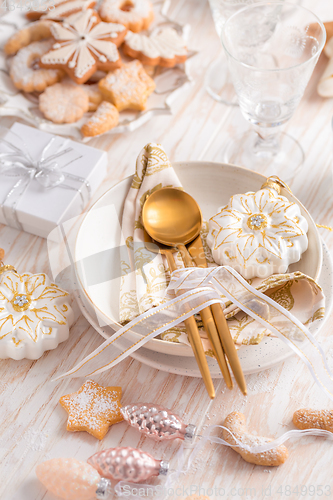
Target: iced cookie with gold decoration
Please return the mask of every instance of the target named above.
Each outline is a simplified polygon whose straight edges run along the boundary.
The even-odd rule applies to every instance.
[[[81,119],[85,112],[87,112],[89,108],[89,99],[87,93],[81,87],[77,86],[71,82],[66,82],[54,85],[50,87],[43,93],[39,96],[39,108],[46,118],[55,123],[72,123]]]
[[[105,99],[114,104],[119,111],[126,109],[145,110],[148,96],[155,90],[155,82],[148,76],[140,62],[135,60],[110,73],[99,82],[99,88]]]
[[[100,15],[103,21],[121,23],[133,32],[137,32],[148,29],[154,18],[153,6],[149,0],[103,0],[103,1],[99,10]]]
[[[37,274],[25,273],[21,275],[16,272],[13,267],[0,264],[0,359],[11,358],[16,360],[29,359],[39,359],[45,351],[54,349],[62,342],[68,339],[70,327],[73,321],[74,315],[70,303],[70,297],[68,293],[60,288],[43,273]]]
[[[45,19],[56,20],[61,20],[73,14],[78,12],[85,11],[94,7],[96,3],[96,0],[49,0],[45,2],[41,2],[37,9],[33,9],[27,12],[26,16],[29,20],[33,20],[41,18]]]
[[[104,100],[98,107],[95,112],[81,128],[82,136],[88,137],[92,137],[101,134],[110,130],[118,125],[119,119],[119,113],[116,107],[112,104]]]
[[[60,69],[49,69],[41,68],[39,65],[40,58],[52,47],[53,43],[51,40],[43,40],[45,41],[34,42],[27,46],[19,50],[17,54],[13,57],[10,68],[10,76],[15,87],[26,92],[43,92],[47,87],[52,85],[61,80],[64,74]]]
[[[185,62],[187,58],[187,51],[186,44],[183,38],[179,35],[175,29],[168,27],[162,29],[156,34],[147,35],[140,33],[134,33],[129,31],[126,36],[122,47],[125,54],[133,58],[138,59],[145,65],[154,66],[159,65],[165,67],[172,67],[178,64]]]
[[[123,417],[120,410],[121,406],[120,402],[122,392],[121,387],[104,387],[93,381],[87,380],[78,391],[64,396],[60,398],[60,403],[68,413],[67,430],[72,432],[85,431],[89,433],[100,440],[105,436],[110,426],[123,420]]]
[[[117,48],[123,41],[127,30],[123,25],[112,23],[107,23],[101,22],[97,12],[89,10],[73,15],[60,23],[51,23],[51,31],[55,41],[53,48],[41,58],[40,65],[45,68],[62,69],[78,84],[84,83],[99,69],[106,72],[121,67],[121,60]]]
[[[209,219],[209,232],[207,238],[207,243],[211,250],[215,262],[219,265],[229,265],[242,275],[247,280],[255,277],[266,278],[274,274],[284,274],[287,270],[289,265],[300,260],[301,256],[306,250],[308,246],[308,222],[302,214],[300,206],[286,197],[280,194],[280,187],[277,182],[267,181],[259,191],[233,195],[228,204],[219,208],[217,213]]]

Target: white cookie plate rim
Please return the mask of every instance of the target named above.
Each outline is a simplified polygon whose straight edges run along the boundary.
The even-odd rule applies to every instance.
[[[77,233],[75,248],[76,275],[82,303],[89,316],[93,318],[101,325],[111,325],[104,326],[98,330],[105,339],[109,338],[113,331],[120,328],[117,318],[119,295],[119,281],[108,281],[89,287],[84,283],[89,280],[89,276],[97,276],[100,271],[96,268],[96,264],[91,264],[84,259],[90,255],[94,255],[104,249],[109,249],[111,240],[115,247],[119,247],[119,228],[115,230],[106,215],[102,217],[98,209],[112,205],[116,210],[118,218],[121,221],[122,206],[130,185],[132,177],[128,177],[114,186],[97,201],[86,214]],[[235,192],[242,192],[259,189],[266,178],[262,175],[243,168],[230,165],[210,162],[178,162],[173,165],[185,189],[197,199],[206,219],[218,208],[217,198],[223,206]],[[320,273],[322,258],[322,245],[318,231],[313,220],[306,210],[302,208],[302,212],[309,222],[309,249],[304,253],[300,262],[291,266],[291,271],[299,270],[317,279]],[[156,339],[152,339],[145,347],[154,351],[172,355],[185,356],[193,356],[191,349],[186,345]],[[114,275],[115,261],[109,262],[108,253],[98,265],[102,268],[103,278],[107,275]],[[136,332],[131,332],[134,341],[138,339]],[[223,192],[219,186],[224,185]]]
[[[34,94],[27,94],[16,89],[12,83],[8,73],[7,59],[2,48],[7,39],[18,29],[22,29],[28,22],[19,11],[14,10],[6,13],[0,20],[0,116],[11,116],[19,118],[30,125],[46,132],[64,136],[85,143],[97,137],[134,131],[155,116],[172,114],[171,106],[179,91],[183,90],[185,86],[191,84],[192,80],[188,73],[186,62],[198,52],[188,50],[188,58],[185,63],[177,65],[173,68],[166,68],[156,67],[154,77],[156,88],[153,94],[148,98],[146,111],[125,111],[120,113],[121,120],[118,126],[109,131],[94,137],[83,137],[80,131],[81,127],[93,113],[87,113],[80,121],[70,124],[56,124],[44,118],[38,107],[38,97]],[[150,31],[156,31],[160,26],[168,25],[172,27],[182,35],[186,41],[190,30],[190,24],[181,25],[168,17],[167,12],[170,4],[169,0],[157,0],[154,5],[161,5],[158,14],[160,18],[158,23],[153,23]],[[133,60],[122,55],[123,60]]]

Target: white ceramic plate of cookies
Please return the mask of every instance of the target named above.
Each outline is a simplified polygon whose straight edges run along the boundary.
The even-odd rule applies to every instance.
[[[104,338],[108,338],[119,326],[119,297],[120,283],[119,260],[105,253],[105,261],[99,262],[99,269],[92,268],[87,256],[95,254],[106,248],[118,248],[121,243],[121,231],[120,224],[124,201],[133,177],[129,177],[115,186],[102,196],[85,216],[77,235],[75,250],[75,262],[86,263],[77,265],[76,271],[79,287],[80,302],[82,311],[90,322],[95,326]],[[224,164],[204,162],[180,162],[173,165],[178,176],[184,187],[198,202],[206,219],[216,213],[218,207],[227,203],[233,194],[258,190],[265,180],[264,176],[243,168]],[[256,346],[242,346],[239,351],[241,356],[243,369],[248,373],[269,367],[289,356],[290,352],[283,342],[274,337]],[[300,271],[318,280],[321,274],[322,262],[322,243],[314,222],[306,210],[302,208],[302,213],[309,223],[309,246],[299,262],[290,266],[290,271]],[[156,360],[157,355],[192,357],[192,350],[187,346],[154,338],[133,356],[140,357],[146,352],[153,351],[145,356]],[[115,223],[111,224],[107,217],[100,217],[100,211],[112,206],[116,213]],[[327,296],[328,308],[332,300],[332,289],[327,282],[324,290]],[[327,275],[327,269],[331,268],[325,256],[325,279],[332,280],[332,272]],[[89,276],[93,276],[96,284],[88,287]],[[101,284],[97,275],[103,271],[104,280]],[[315,331],[324,320],[313,325]],[[133,341],[137,340],[136,334],[132,333]],[[283,191],[284,196],[291,197],[289,193]],[[165,367],[164,359],[162,363]]]
[[[29,124],[47,132],[68,137],[78,141],[87,142],[93,137],[83,137],[80,130],[82,126],[93,113],[85,113],[84,117],[75,123],[67,124],[57,124],[45,119],[38,106],[38,93],[26,93],[19,91],[12,82],[9,76],[10,59],[6,58],[4,53],[0,48],[0,116],[13,116],[21,119]],[[138,128],[151,119],[158,115],[168,115],[172,114],[171,104],[182,89],[191,82],[186,62],[171,68],[163,68],[158,66],[154,68],[149,68],[149,74],[155,81],[156,89],[148,98],[146,110],[142,111],[125,110],[120,113],[119,125],[104,134],[114,134],[130,132]],[[18,29],[22,29],[28,22],[23,13],[18,9],[6,13],[0,20],[0,47],[4,46],[9,37],[13,35]],[[168,0],[158,0],[153,3],[155,15],[155,19],[149,30],[156,30],[160,26],[171,26],[186,39],[190,29],[189,25],[182,25],[170,19],[167,14]],[[188,59],[194,56],[197,52],[188,50]],[[124,62],[132,60],[121,54]]]

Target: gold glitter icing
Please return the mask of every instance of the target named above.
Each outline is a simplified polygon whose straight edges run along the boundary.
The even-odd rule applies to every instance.
[[[253,230],[260,230],[266,227],[268,223],[267,218],[264,214],[253,214],[248,218],[247,223],[248,227]]]
[[[10,338],[14,345],[18,347],[22,342],[29,341],[37,342],[44,335],[50,335],[52,331],[51,324],[63,325],[67,324],[68,305],[66,304],[68,293],[60,288],[55,284],[50,282],[49,278],[44,274],[33,274],[27,273],[20,275],[13,270],[6,270],[0,277],[0,341],[8,341]]]

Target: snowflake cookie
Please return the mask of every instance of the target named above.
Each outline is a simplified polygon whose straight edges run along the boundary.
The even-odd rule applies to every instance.
[[[101,22],[96,11],[89,10],[75,14],[69,17],[64,21],[60,23],[51,23],[51,31],[55,41],[53,48],[42,57],[40,62],[40,66],[45,68],[62,69],[78,84],[84,83],[99,69],[105,72],[121,67],[121,60],[117,48],[123,41],[127,31],[125,27],[119,24]]]

